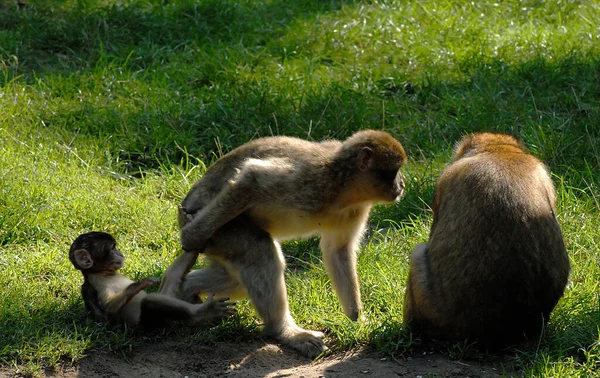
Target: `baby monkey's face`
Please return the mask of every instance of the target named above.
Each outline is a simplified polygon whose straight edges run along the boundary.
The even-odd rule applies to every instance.
[[[121,268],[124,264],[124,256],[120,250],[116,247],[116,243],[114,243],[111,248],[110,250],[110,254],[109,258],[110,264],[115,270]]]
[[[120,250],[117,247],[116,241],[111,237],[110,239],[101,241],[96,244],[96,249],[92,249],[92,258],[94,262],[94,270],[99,271],[115,271],[121,268],[124,264],[124,256]]]
[[[118,269],[122,267],[124,263],[124,257],[120,250],[117,248],[115,239],[110,234],[103,232],[90,232],[80,235],[73,243],[69,251],[69,258],[75,267],[83,272],[96,273],[113,273]]]

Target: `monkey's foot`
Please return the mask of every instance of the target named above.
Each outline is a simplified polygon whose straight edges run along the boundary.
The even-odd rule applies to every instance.
[[[347,313],[348,318],[353,321],[361,322],[365,322],[368,320],[367,319],[362,310],[356,310],[349,313]]]
[[[302,354],[313,359],[315,358],[328,349],[325,345],[323,341],[324,334],[322,332],[306,330],[299,327],[293,330],[288,330],[277,337],[279,341],[290,346],[298,351]]]
[[[234,315],[236,312],[235,308],[236,304],[235,302],[229,302],[229,298],[224,297],[214,298],[214,294],[211,294],[204,303],[193,305],[196,309],[194,317],[196,321],[197,321],[209,318],[214,318],[230,316]]]

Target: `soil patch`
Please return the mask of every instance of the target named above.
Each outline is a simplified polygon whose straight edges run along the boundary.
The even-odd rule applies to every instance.
[[[269,377],[340,378],[373,377],[381,378],[402,377],[498,377],[518,374],[506,367],[511,365],[506,358],[499,357],[493,360],[456,361],[436,352],[426,352],[408,357],[397,359],[369,349],[356,349],[343,354],[334,354],[314,362],[300,356],[292,350],[264,341],[258,341],[235,343],[219,343],[213,346],[199,345],[188,342],[168,341],[137,346],[131,353],[121,355],[102,351],[90,351],[88,356],[78,362],[76,366],[57,371],[46,371],[45,377],[70,378],[154,377]],[[4,369],[0,371],[0,377],[11,377],[16,375],[15,371]]]

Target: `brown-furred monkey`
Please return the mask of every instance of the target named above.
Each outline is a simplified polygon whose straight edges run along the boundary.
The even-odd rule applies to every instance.
[[[310,357],[315,357],[325,350],[322,333],[303,329],[296,325],[290,313],[284,278],[285,262],[278,241],[314,234],[320,235],[324,263],[345,314],[355,321],[361,316],[362,306],[356,269],[356,250],[373,204],[394,202],[402,195],[404,186],[400,170],[407,158],[401,143],[384,131],[365,130],[356,133],[343,142],[334,140],[312,142],[290,137],[271,137],[255,140],[239,147],[219,159],[193,187],[183,201],[180,217],[182,247],[188,251],[205,251],[210,266],[189,273],[183,285],[184,298],[209,293],[230,296],[248,296],[263,320],[266,332]]]
[[[570,266],[560,227],[555,214],[555,190],[549,174],[543,163],[525,151],[520,142],[512,136],[492,133],[478,133],[466,137],[456,146],[456,161],[443,172],[437,183],[433,203],[433,222],[428,243],[418,244],[410,256],[410,268],[405,298],[404,321],[414,329],[422,331],[425,336],[441,339],[468,339],[478,341],[482,346],[494,349],[524,340],[538,337],[567,284]]]

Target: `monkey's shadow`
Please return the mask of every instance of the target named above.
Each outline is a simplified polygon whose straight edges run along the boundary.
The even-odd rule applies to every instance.
[[[276,344],[273,340],[259,338],[243,341],[221,342],[210,345],[168,338],[170,340],[155,341],[134,347],[130,352],[119,354],[103,351],[98,351],[90,354],[80,362],[77,368],[77,377],[98,377],[115,376],[132,377],[137,376],[186,377],[205,377],[230,376],[253,377],[278,376],[292,376],[294,369],[303,366],[310,366],[311,360],[301,356],[293,350]]]
[[[570,358],[582,363],[586,361],[586,351],[594,347],[598,342],[597,321],[600,317],[600,309],[588,309],[575,315],[571,314],[567,317],[560,310],[553,314],[540,339],[534,339],[500,349],[491,351],[481,348],[475,343],[467,341],[462,342],[421,339],[418,335],[414,335],[400,322],[395,322],[382,327],[373,335],[375,345],[394,346],[395,350],[388,350],[389,354],[397,361],[400,367],[394,370],[398,375],[447,376],[504,376],[527,375],[527,370],[539,362],[539,354],[548,356],[550,364],[560,362]],[[342,369],[349,361],[342,360],[333,369]],[[555,352],[557,344],[567,353],[561,356]]]

